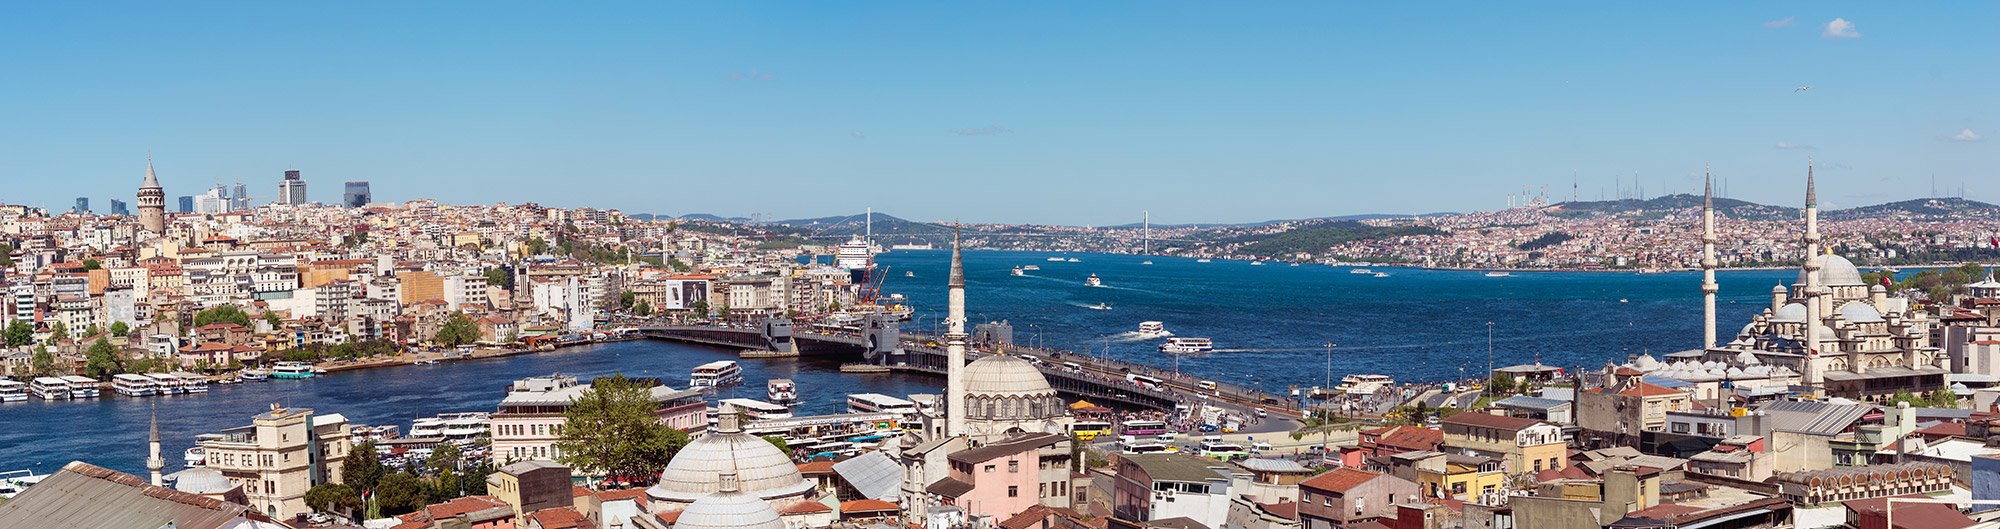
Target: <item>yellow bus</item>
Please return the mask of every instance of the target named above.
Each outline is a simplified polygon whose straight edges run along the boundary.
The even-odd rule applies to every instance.
[[[1096,421],[1078,421],[1073,424],[1070,431],[1079,438],[1086,441],[1091,440],[1100,435],[1108,435],[1112,433],[1112,424],[1108,422]]]

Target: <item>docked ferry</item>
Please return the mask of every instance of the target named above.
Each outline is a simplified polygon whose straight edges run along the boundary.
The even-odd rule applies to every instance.
[[[271,378],[286,379],[301,379],[312,378],[315,374],[314,370],[309,366],[305,364],[296,362],[281,362],[272,367],[270,374]]]
[[[71,398],[71,384],[62,378],[54,377],[35,377],[29,384],[29,391],[33,396],[46,400],[62,400]]]
[[[155,395],[158,391],[154,381],[151,377],[141,374],[124,373],[113,376],[113,388],[117,393],[129,397],[139,397]]]
[[[184,451],[184,466],[190,468],[197,467],[205,465],[206,457],[205,449],[200,446],[195,446]]]
[[[787,404],[797,401],[797,396],[796,387],[793,381],[789,379],[772,379],[767,382],[767,397],[770,402],[781,404]]]
[[[418,438],[441,437],[448,441],[470,440],[489,433],[490,414],[483,412],[461,412],[441,414],[434,417],[423,418],[413,421],[409,437]]]
[[[1164,353],[1195,353],[1210,352],[1214,350],[1210,338],[1170,338],[1159,346],[1159,350]]]
[[[1343,377],[1341,384],[1333,389],[1338,393],[1350,395],[1372,395],[1385,386],[1394,383],[1390,376],[1378,375],[1356,374]]]
[[[205,393],[209,390],[207,378],[199,374],[186,372],[176,372],[171,374],[180,379],[182,388],[185,393]]]
[[[742,413],[750,420],[759,420],[792,418],[793,414],[788,407],[772,403],[744,398],[730,398],[719,400],[717,408],[711,408],[709,412],[712,425],[722,406],[730,406]]]
[[[98,398],[101,394],[98,381],[87,377],[75,375],[67,375],[59,378],[69,383],[70,399]]]
[[[875,393],[863,393],[848,395],[849,413],[894,413],[907,417],[917,412],[917,404],[912,401]]]
[[[187,393],[184,379],[176,375],[160,373],[144,375],[153,380],[156,395],[181,394]]]
[[[0,380],[0,402],[5,402],[24,401],[28,399],[27,385],[18,381],[10,380]]]
[[[237,378],[242,381],[265,381],[269,379],[271,375],[268,371],[252,369],[240,371],[237,375]]]
[[[709,363],[698,366],[692,370],[689,388],[710,388],[742,382],[741,369],[737,362],[724,360]]]

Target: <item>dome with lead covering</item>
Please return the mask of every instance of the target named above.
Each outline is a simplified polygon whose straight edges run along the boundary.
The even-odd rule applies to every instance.
[[[1843,319],[1852,323],[1874,323],[1884,321],[1880,312],[1868,304],[1859,302],[1851,302],[1842,306],[1839,312]]]
[[[1854,286],[1865,285],[1858,270],[1850,261],[1839,255],[1824,254],[1811,258],[1819,264],[1821,280],[1820,284],[1828,286]],[[1799,284],[1806,284],[1807,273],[1802,267],[1796,279]]]
[[[1043,397],[1052,396],[1057,393],[1049,384],[1045,376],[1033,366],[1017,357],[1001,354],[992,354],[966,364],[965,375],[966,395],[978,397]]]
[[[1789,323],[1794,323],[1805,322],[1807,315],[1807,308],[1802,303],[1791,303],[1783,306],[1773,315],[1772,322]]]
[[[734,472],[742,493],[767,500],[801,494],[814,489],[814,484],[806,481],[787,455],[765,439],[742,432],[735,407],[726,405],[718,413],[718,424],[716,429],[691,441],[677,453],[660,475],[660,482],[647,490],[648,495],[664,500],[691,502],[719,491],[721,474]]]
[[[784,529],[785,525],[775,510],[766,502],[756,496],[735,490],[734,475],[722,475],[715,484],[723,490],[704,496],[686,507],[673,522],[674,529]]]
[[[223,494],[236,487],[218,470],[207,467],[194,467],[174,474],[175,478],[173,488],[178,491],[202,495],[214,495]]]

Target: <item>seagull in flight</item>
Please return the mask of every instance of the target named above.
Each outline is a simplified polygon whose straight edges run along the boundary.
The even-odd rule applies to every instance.
[[[1795,89],[1794,93],[1805,91],[1810,89],[1813,87],[1808,85],[1809,86],[1798,87],[1800,88]]]

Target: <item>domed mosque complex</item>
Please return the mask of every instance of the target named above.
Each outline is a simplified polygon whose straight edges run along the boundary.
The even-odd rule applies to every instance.
[[[1696,400],[1719,402],[1730,391],[1764,394],[1790,392],[1879,403],[1901,390],[1919,393],[1945,388],[1949,359],[1930,341],[1934,321],[1904,296],[1890,297],[1884,286],[1864,283],[1861,273],[1846,257],[1820,252],[1816,193],[1809,167],[1805,216],[1805,260],[1792,285],[1773,286],[1770,305],[1725,343],[1716,343],[1715,295],[1716,291],[1712,189],[1704,206],[1704,257],[1705,339],[1702,348],[1670,354],[1663,361],[1643,355],[1607,371],[1634,386],[1642,376],[1676,380],[1694,385]]]
[[[1035,505],[1057,508],[1072,507],[1072,485],[1089,481],[1071,473],[1070,427],[1072,422],[1067,405],[1035,365],[1001,352],[966,362],[963,260],[955,242],[951,265],[946,404],[941,414],[920,413],[921,428],[911,428],[883,449],[834,464],[870,466],[879,476],[874,490],[887,492],[860,501],[886,500],[906,519],[920,519],[936,514],[964,516],[987,514],[1011,516]],[[644,516],[631,517],[637,526],[680,529],[793,529],[828,526],[841,517],[840,509],[854,503],[823,492],[776,446],[743,430],[740,416],[731,405],[719,410],[716,428],[692,440],[673,457],[656,485],[645,490]]]

